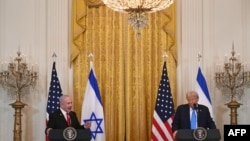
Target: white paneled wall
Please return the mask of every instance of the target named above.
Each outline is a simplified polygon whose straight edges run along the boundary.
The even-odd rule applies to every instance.
[[[72,83],[71,70],[69,66],[69,38],[70,34],[69,31],[70,17],[69,6],[71,1],[65,0],[0,0],[0,59],[1,63],[9,61],[15,56],[20,47],[21,52],[27,56],[27,62],[30,64],[37,64],[39,73],[38,85],[23,102],[28,105],[22,110],[22,135],[24,141],[44,141],[45,137],[44,131],[45,127],[46,110],[47,98],[51,76],[52,66],[54,60],[57,62],[56,66],[63,93],[72,95]],[[7,140],[13,140],[13,121],[14,109],[9,104],[15,101],[7,96],[7,92],[0,87],[0,112],[5,113],[0,116],[1,125],[0,123],[0,141]],[[52,56],[53,52],[57,54],[57,58],[53,59]]]
[[[15,56],[16,51],[20,48],[21,52],[25,54],[30,64],[39,64],[39,74],[38,87],[23,101],[28,104],[23,111],[23,134],[23,141],[44,141],[45,117],[46,105],[52,66],[53,61],[52,54],[57,53],[56,65],[62,88],[64,93],[72,94],[72,72],[69,63],[70,29],[71,1],[65,0],[0,0],[0,58],[1,64]],[[213,104],[215,119],[217,126],[221,131],[223,137],[223,124],[230,124],[229,110],[224,104],[227,102],[215,85],[214,76],[216,69],[216,65],[223,63],[225,54],[230,55],[232,47],[232,42],[234,42],[235,51],[240,54],[243,62],[250,62],[250,39],[250,0],[176,0],[177,4],[177,23],[178,67],[177,104],[186,103],[185,96],[185,92],[195,88],[198,65],[197,54],[202,53],[202,59],[200,64],[205,75]],[[0,115],[0,141],[4,140],[11,141],[13,136],[13,117],[14,111],[9,105],[14,100],[7,96],[7,92],[0,87],[0,111],[5,114]],[[250,124],[250,119],[246,114],[250,109],[250,104],[247,103],[250,99],[250,91],[248,88],[240,103],[244,104],[238,110],[238,124]]]

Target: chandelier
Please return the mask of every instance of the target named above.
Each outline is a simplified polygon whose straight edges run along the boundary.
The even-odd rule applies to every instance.
[[[174,0],[103,0],[104,4],[115,11],[126,13],[128,13],[129,16],[128,19],[129,24],[133,27],[133,29],[138,31],[138,35],[140,35],[139,30],[143,29],[147,23],[148,21],[147,13],[151,13],[155,12],[160,11],[168,7],[172,4]]]

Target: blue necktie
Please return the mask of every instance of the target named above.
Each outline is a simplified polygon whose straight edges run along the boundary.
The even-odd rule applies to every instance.
[[[196,113],[195,109],[192,109],[191,122],[191,129],[196,129],[196,122],[197,120]]]

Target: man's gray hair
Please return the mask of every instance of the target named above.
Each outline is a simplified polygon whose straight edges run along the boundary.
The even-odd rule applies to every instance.
[[[60,95],[59,102],[62,103],[63,102],[65,98],[70,97],[69,95],[62,95],[61,97]]]

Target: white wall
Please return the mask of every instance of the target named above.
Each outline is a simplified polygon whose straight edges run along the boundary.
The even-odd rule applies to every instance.
[[[0,0],[0,63],[9,62],[11,57],[13,58],[20,47],[21,52],[27,56],[27,62],[30,64],[38,64],[39,77],[37,87],[22,101],[27,104],[22,112],[22,140],[27,141],[44,141],[45,137],[44,131],[45,127],[46,110],[47,98],[51,76],[52,65],[54,60],[57,62],[56,67],[58,71],[58,76],[64,93],[72,95],[72,85],[71,69],[69,69],[69,30],[69,8],[71,1],[65,0]],[[2,113],[0,117],[0,141],[6,140],[8,141],[13,140],[14,114],[14,109],[9,104],[15,100],[8,96],[6,91],[0,87],[0,110]],[[52,55],[55,51],[57,58],[53,60]]]
[[[23,110],[22,124],[23,136],[23,141],[44,141],[45,117],[48,90],[51,74],[51,69],[53,61],[52,55],[54,52],[58,55],[56,59],[58,74],[64,93],[72,94],[72,73],[69,67],[69,42],[70,13],[71,1],[65,0],[0,0],[0,61],[10,61],[10,56],[14,56],[19,47],[22,53],[27,56],[30,64],[39,64],[39,72],[38,87],[23,101],[28,104]],[[250,57],[248,54],[250,50],[250,0],[176,0],[177,4],[178,52],[178,104],[186,103],[184,95],[186,91],[195,88],[197,69],[198,68],[197,55],[200,51],[202,55],[201,65],[208,84],[210,94],[213,104],[215,119],[218,127],[222,132],[223,137],[223,124],[230,124],[229,110],[224,104],[227,102],[215,85],[214,76],[216,68],[216,64],[223,63],[225,54],[230,54],[233,40],[234,41],[235,51],[241,54],[243,62],[250,62]],[[13,134],[13,118],[14,110],[8,105],[14,101],[8,96],[6,91],[0,88],[0,111],[5,114],[0,115],[0,140],[12,140]],[[246,113],[250,110],[250,106],[247,102],[250,98],[249,91],[248,89],[240,102],[243,104],[238,110],[238,124],[248,124],[250,120]]]

